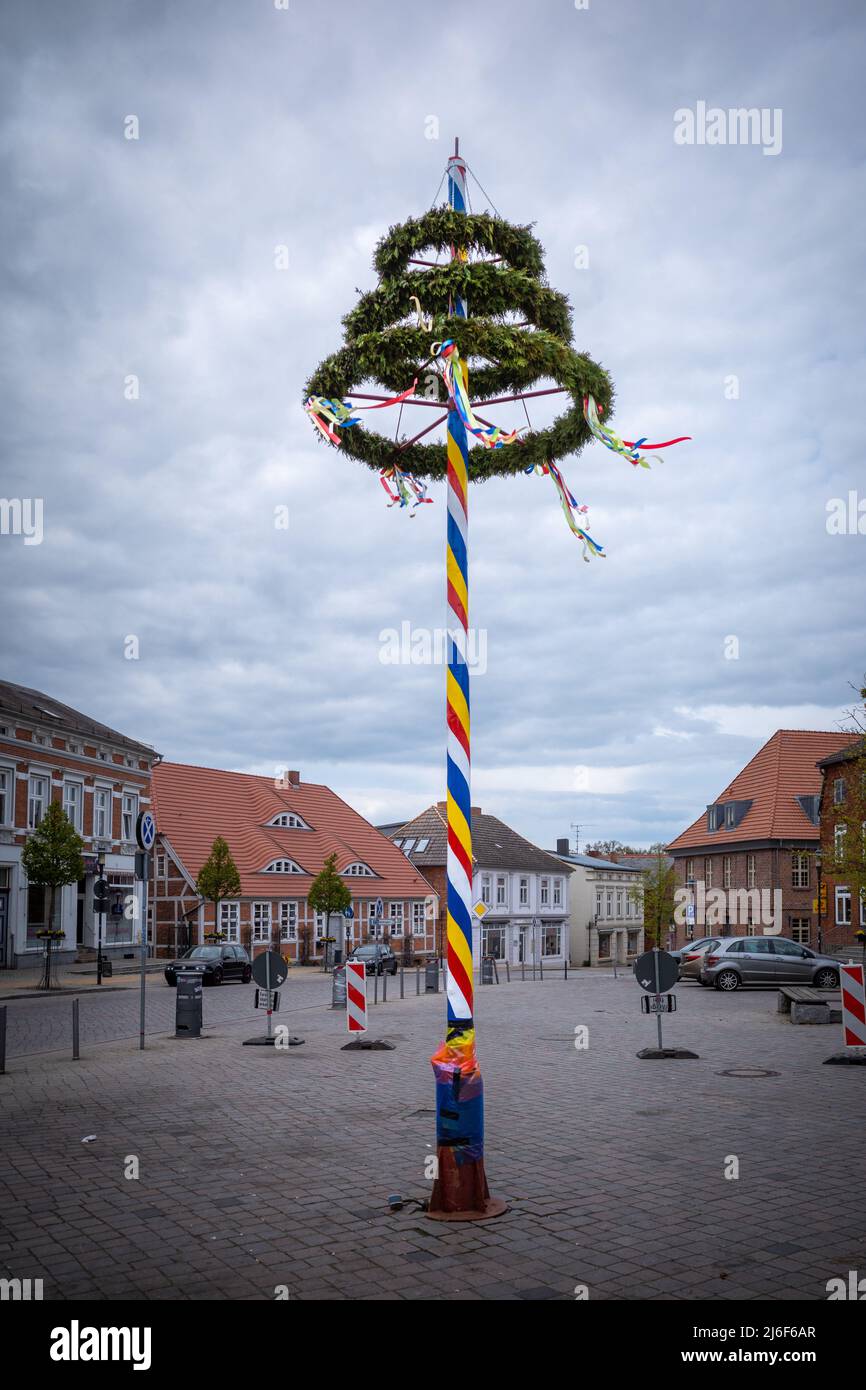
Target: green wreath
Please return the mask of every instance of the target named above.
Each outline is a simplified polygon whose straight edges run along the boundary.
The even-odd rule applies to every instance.
[[[576,352],[571,344],[571,311],[567,298],[544,283],[543,249],[531,231],[487,215],[465,215],[445,207],[393,228],[379,243],[374,260],[381,282],[344,317],[345,345],[322,362],[305,387],[305,397],[348,398],[366,381],[375,380],[396,394],[404,391],[420,373],[424,381],[418,394],[447,408],[446,388],[431,362],[431,343],[453,338],[462,359],[470,362],[470,397],[482,414],[484,402],[496,396],[530,391],[541,380],[551,379],[569,394],[571,405],[549,428],[522,433],[520,443],[495,450],[477,444],[469,453],[470,480],[511,475],[579,451],[592,436],[584,418],[583,399],[592,394],[606,419],[610,417],[614,390],[608,373],[587,355]],[[361,425],[340,430],[344,452],[379,471],[399,462],[400,469],[422,479],[443,478],[446,472],[446,443],[416,443],[403,448],[368,426],[366,414]],[[498,259],[472,262],[458,259],[417,272],[410,263],[431,248],[442,255],[455,244],[464,251],[487,254]],[[430,328],[405,323],[414,314],[413,296],[432,322]],[[449,306],[460,296],[468,301],[469,318],[448,315]],[[510,322],[506,315],[521,314],[523,322]]]

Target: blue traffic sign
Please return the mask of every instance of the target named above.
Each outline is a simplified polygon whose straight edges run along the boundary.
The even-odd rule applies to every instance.
[[[154,818],[150,811],[142,811],[137,818],[136,827],[136,837],[140,850],[147,852],[152,848],[156,837],[156,826]]]
[[[351,920],[354,918],[354,912],[353,907],[349,906],[344,909],[343,915],[346,919]]]

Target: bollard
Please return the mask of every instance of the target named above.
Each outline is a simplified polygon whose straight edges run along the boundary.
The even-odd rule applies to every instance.
[[[506,975],[506,979],[507,983],[510,983],[510,965],[507,958],[505,962]]]
[[[402,1001],[404,998],[404,968],[401,963],[400,972],[400,997]]]
[[[378,965],[374,963],[374,1005],[378,1004],[378,986],[379,976]]]
[[[568,974],[568,962],[567,958],[564,962],[564,978],[567,982]]]
[[[522,982],[525,982],[525,961],[521,960],[521,978]]]
[[[77,998],[72,1001],[72,1028],[73,1060],[79,1060],[80,1050],[79,1017],[79,999]]]
[[[7,1010],[5,1005],[0,1008],[0,1074],[5,1074],[6,1050],[6,1022]]]
[[[383,993],[383,998],[382,1000],[383,1004],[387,1002],[387,981],[389,972],[383,967],[382,973]]]
[[[416,995],[420,995],[420,964],[416,962]]]
[[[540,958],[538,963],[539,965],[539,977],[541,982],[543,982],[544,975],[543,972],[543,959]]]

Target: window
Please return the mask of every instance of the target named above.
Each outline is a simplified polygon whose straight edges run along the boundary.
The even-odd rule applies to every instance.
[[[376,877],[374,871],[366,864],[361,861],[357,861],[348,865],[341,871],[344,876],[359,876]],[[407,848],[404,844],[404,853],[407,853]]]
[[[596,889],[595,908],[596,917],[601,918],[603,915],[603,894],[601,889]]]
[[[299,815],[291,812],[282,812],[274,816],[267,824],[269,827],[278,828],[286,828],[306,830],[312,829]]]
[[[418,934],[424,934],[426,927],[426,913],[424,901],[416,901],[412,903],[412,932]]]
[[[685,880],[687,885],[691,885],[694,884],[694,860],[689,857],[686,861]]]
[[[837,925],[851,925],[851,895],[850,890],[846,887],[836,887],[835,894],[835,921]]]
[[[736,816],[736,807],[734,803],[727,803],[724,808],[725,821],[724,822],[726,829],[733,828],[735,824]]]
[[[541,906],[547,906],[549,903],[549,879],[544,877],[540,881],[540,902]]]
[[[623,906],[623,897],[621,889],[616,891],[616,916],[618,920],[622,918]]]
[[[791,924],[791,934],[793,941],[805,945],[809,945],[810,933],[810,920],[807,918],[793,918]]]
[[[706,858],[704,861],[704,879],[706,888],[709,889],[713,887],[713,862],[711,858]]]
[[[491,904],[491,881],[489,875],[483,875],[481,882],[481,900],[486,904]]]
[[[606,895],[606,918],[613,918],[613,890],[607,890]]]
[[[499,960],[505,959],[505,929],[501,926],[490,925],[482,927],[482,955]]]
[[[719,822],[719,808],[714,805],[709,807],[707,813],[707,822],[709,831],[714,831],[718,828]]]
[[[238,942],[240,938],[239,933],[239,902],[229,902],[220,902],[219,931],[226,936],[227,941]]]
[[[279,904],[279,933],[281,942],[292,942],[297,940],[298,914],[298,903],[294,901],[284,901]]]
[[[271,934],[271,902],[254,902],[252,906],[252,942],[270,942]]]
[[[496,881],[496,904],[504,906],[507,905],[507,879],[503,876],[497,876]]]
[[[135,836],[135,827],[138,814],[138,795],[134,793],[124,793],[122,800],[122,840],[126,842],[132,842]]]
[[[542,956],[548,957],[553,956],[558,956],[561,952],[561,928],[558,926],[545,926],[542,931],[542,939],[541,946]]]
[[[315,929],[317,938],[321,938],[325,936],[328,923],[326,913],[317,911],[314,915]]]
[[[630,918],[632,914],[632,902],[630,894],[627,894],[626,899],[626,918]]]
[[[410,837],[403,842],[403,852],[407,855],[411,852],[415,845],[415,837]]]
[[[81,828],[81,818],[83,785],[78,782],[64,782],[63,789],[63,810],[71,824],[79,832]]]
[[[292,859],[275,859],[269,863],[262,872],[272,874],[303,874],[304,870]]]
[[[159,880],[167,880],[168,876],[168,868],[167,855],[159,853],[156,857],[156,878]]]
[[[7,825],[12,823],[12,816],[14,773],[13,769],[0,767],[0,825]]]
[[[402,935],[403,931],[403,905],[402,901],[391,901],[388,906],[388,918],[390,933],[396,935]]]
[[[421,853],[426,850],[430,842],[428,837],[423,838],[419,838],[416,847],[416,853]]]
[[[833,805],[840,805],[844,803],[846,798],[846,788],[844,778],[839,777],[833,780]]]
[[[400,848],[403,842],[401,838],[396,838],[393,842],[397,848]]]
[[[834,857],[837,862],[841,862],[844,857],[845,851],[845,837],[847,833],[847,825],[836,825],[834,831]]]
[[[723,886],[726,890],[731,887],[732,864],[732,857],[728,855],[723,857]]]
[[[754,853],[747,855],[747,889],[753,889],[756,885],[756,861]]]
[[[792,888],[809,888],[809,854],[804,851],[793,851],[792,856]]]
[[[553,878],[553,906],[561,906],[562,902],[562,880],[558,878]]]
[[[526,908],[529,904],[529,882],[527,877],[521,877],[519,881],[519,905]]]
[[[93,833],[94,838],[103,839],[111,837],[111,789],[97,785],[94,790]]]
[[[48,800],[48,778],[41,776],[31,776],[29,780],[28,821],[28,827],[33,830],[40,824],[47,808]]]

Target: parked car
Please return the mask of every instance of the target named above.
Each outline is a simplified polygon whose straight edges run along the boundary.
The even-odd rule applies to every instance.
[[[717,946],[701,956],[700,982],[729,993],[743,985],[762,985],[801,984],[823,989],[838,988],[840,977],[838,961],[790,940],[774,936],[722,938]]]
[[[237,980],[245,984],[251,980],[252,974],[251,962],[247,952],[241,945],[200,945],[192,948],[180,958],[168,964],[165,970],[165,977],[169,986],[176,987],[178,971],[195,971],[202,974],[204,985],[219,985],[228,980]]]
[[[398,959],[390,947],[383,944],[370,943],[353,948],[347,959],[363,961],[366,967],[367,974],[375,974],[382,975],[386,970],[393,976],[397,974],[398,966]]]
[[[679,979],[692,979],[700,982],[701,969],[704,955],[710,950],[721,944],[721,938],[706,938],[690,944],[684,947],[679,957],[680,968],[679,973]]]

